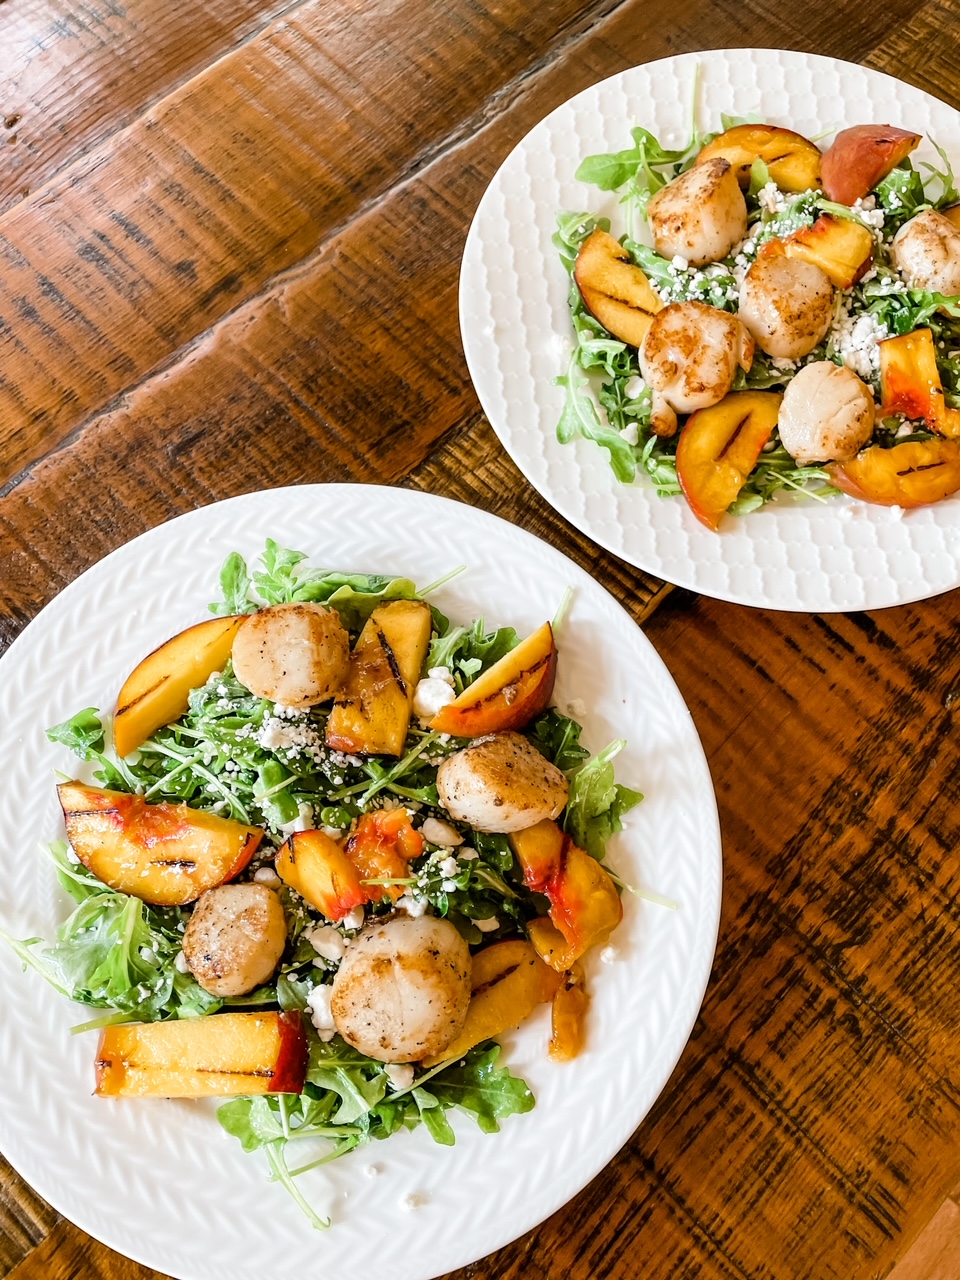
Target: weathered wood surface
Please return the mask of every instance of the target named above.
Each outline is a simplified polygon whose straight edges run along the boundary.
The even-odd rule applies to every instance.
[[[628,1280],[866,1280],[887,1274],[960,1176],[960,874],[958,593],[905,608],[828,620],[747,610],[675,592],[591,546],[525,486],[486,426],[468,380],[457,333],[456,274],[469,219],[494,169],[533,123],[578,89],[634,63],[700,47],[751,45],[804,48],[871,64],[957,102],[959,0],[896,0],[884,6],[814,0],[804,6],[554,0],[531,6],[516,0],[308,0],[271,4],[93,0],[80,11],[57,0],[5,0],[0,9],[0,481],[0,649],[75,575],[121,542],[184,510],[257,487],[322,480],[395,482],[472,501],[535,531],[585,564],[634,613],[670,667],[702,733],[718,793],[724,837],[725,898],[717,960],[701,1016],[667,1089],[634,1139],[577,1201],[525,1238],[457,1275]],[[139,1280],[154,1275],[86,1239],[0,1166],[0,1272],[25,1280]]]

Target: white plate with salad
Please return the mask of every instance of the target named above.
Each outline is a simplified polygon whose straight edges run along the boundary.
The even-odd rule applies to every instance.
[[[950,166],[960,158],[960,128],[955,110],[916,88],[872,70],[817,55],[764,49],[738,49],[686,54],[627,70],[579,94],[539,123],[505,160],[479,205],[465,248],[460,285],[461,328],[470,372],[491,425],[528,479],[572,524],[627,561],[685,587],[734,602],[785,610],[840,611],[877,608],[929,597],[960,584],[960,493],[911,507],[915,494],[900,492],[900,472],[926,470],[931,449],[936,467],[957,468],[956,412],[960,373],[960,306],[911,277],[891,262],[891,237],[914,213],[959,204]],[[684,498],[675,458],[677,443],[650,433],[653,387],[638,375],[643,337],[616,336],[580,299],[571,310],[571,273],[583,242],[598,225],[627,247],[622,262],[644,270],[659,307],[696,301],[737,315],[744,274],[775,252],[794,269],[812,225],[825,216],[874,239],[871,261],[853,264],[855,280],[824,276],[825,329],[802,358],[780,360],[756,345],[751,373],[731,371],[730,389],[782,393],[805,364],[829,362],[859,376],[875,431],[860,447],[878,446],[867,462],[896,473],[893,489],[877,487],[876,475],[850,483],[821,457],[788,456],[776,431],[757,437],[758,464],[742,487],[726,495],[711,528]],[[646,213],[657,188],[693,165],[704,141],[758,124],[791,131],[825,152],[840,132],[859,125],[891,125],[920,144],[889,155],[890,165],[863,200],[827,201],[794,171],[778,187],[756,144],[738,173],[747,209],[746,229],[702,260],[654,250]],[[911,331],[926,337],[936,369],[923,384],[924,396],[940,396],[941,425],[926,402],[890,395],[896,368],[881,385],[881,341]],[[896,445],[921,451],[897,469],[887,454]],[[858,484],[870,501],[847,496]]]
[[[557,551],[494,517],[437,497],[368,486],[333,485],[268,491],[232,499],[176,519],[114,552],[61,592],[0,659],[0,710],[6,727],[0,807],[0,926],[8,939],[43,939],[0,951],[5,996],[0,1045],[6,1083],[0,1103],[4,1155],[39,1192],[80,1227],[131,1258],[183,1280],[286,1278],[333,1274],[419,1280],[462,1266],[529,1230],[576,1194],[629,1138],[663,1088],[696,1018],[712,961],[720,903],[720,845],[713,789],[694,725],[665,667],[626,613],[591,578]],[[110,752],[110,713],[127,678],[157,646],[219,612],[214,621],[286,600],[329,599],[332,581],[353,640],[373,597],[407,599],[431,584],[434,655],[462,686],[558,613],[556,682],[542,735],[574,781],[588,754],[625,739],[615,761],[617,785],[642,790],[643,802],[606,779],[584,812],[599,817],[609,867],[623,884],[623,920],[608,942],[582,959],[590,998],[584,1048],[572,1061],[551,1061],[548,1005],[500,1038],[502,1051],[468,1050],[446,1095],[416,1066],[419,1094],[337,1040],[317,1035],[310,1016],[311,1063],[333,1100],[314,1087],[311,1120],[330,1137],[289,1138],[306,1114],[296,1093],[238,1104],[218,1123],[219,1098],[113,1096],[106,1042],[134,1022],[160,1027],[216,1022],[225,1015],[277,1007],[279,970],[231,1009],[198,985],[177,935],[180,906],[152,907],[91,879],[89,845],[70,817],[85,806],[63,803],[79,863],[67,856],[56,782],[79,777],[81,786],[146,793],[123,803],[153,807],[186,799],[225,822],[270,828],[241,878],[277,889],[272,846],[318,825],[334,843],[358,828],[358,796],[373,789],[426,837],[423,814],[437,815],[428,768],[410,754],[410,743],[441,753],[459,745],[421,726],[410,728],[402,775],[341,752],[321,808],[313,767],[293,747],[317,744],[306,712],[242,688],[223,658],[174,728],[139,724],[140,748],[122,758]],[[524,932],[488,894],[508,863],[481,834],[474,850],[418,845],[398,892],[433,916],[447,915],[472,942]],[[307,995],[330,980],[329,930],[355,935],[359,922],[333,913],[307,948],[295,938],[284,953],[284,1010],[315,1009]],[[74,1004],[22,959],[51,972],[50,945],[61,928],[53,975],[95,1007]],[[365,889],[366,911],[390,920],[392,905]],[[73,895],[57,886],[51,841]],[[341,1157],[290,1179],[288,1172],[335,1154]],[[389,1114],[398,1131],[381,1137]]]

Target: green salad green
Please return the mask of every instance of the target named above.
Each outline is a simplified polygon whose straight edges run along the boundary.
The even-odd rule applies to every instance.
[[[747,237],[724,258],[700,268],[660,256],[648,243],[645,213],[652,196],[695,163],[697,154],[721,132],[700,133],[694,125],[688,146],[667,150],[647,128],[631,128],[632,145],[617,152],[585,157],[574,176],[586,185],[618,194],[621,217],[614,233],[634,264],[641,268],[663,303],[695,301],[736,314],[741,280],[767,241],[812,225],[822,213],[856,221],[869,228],[876,245],[873,266],[850,289],[836,289],[833,321],[823,340],[801,360],[776,359],[757,349],[749,373],[739,369],[731,390],[783,389],[804,364],[825,360],[850,367],[876,395],[879,384],[878,341],[926,326],[932,330],[946,405],[960,407],[960,298],[906,286],[891,258],[890,243],[901,226],[924,209],[942,209],[960,201],[950,162],[938,146],[943,168],[902,161],[866,197],[851,207],[828,200],[819,189],[791,194],[778,189],[762,159],[753,162],[746,197],[748,225]],[[681,494],[676,467],[677,435],[667,439],[651,432],[652,393],[641,377],[637,349],[614,336],[589,311],[573,277],[578,251],[596,227],[611,231],[610,219],[581,210],[559,212],[553,242],[570,280],[568,304],[575,340],[567,366],[554,380],[566,393],[556,432],[561,444],[583,437],[606,451],[616,480],[627,485],[644,475],[661,498]],[[729,512],[737,516],[753,511],[778,494],[824,500],[840,493],[823,467],[797,464],[774,433]],[[878,415],[873,442],[883,446],[932,438],[924,423],[905,423],[903,417]],[[722,116],[722,131],[760,120]]]
[[[57,841],[49,849],[58,881],[76,905],[51,942],[6,940],[66,996],[96,1011],[77,1031],[121,1023],[205,1017],[224,1009],[300,1010],[309,1039],[309,1063],[303,1093],[236,1098],[219,1106],[219,1123],[247,1149],[264,1151],[273,1177],[287,1187],[315,1226],[325,1226],[294,1183],[296,1175],[376,1139],[422,1124],[438,1144],[454,1143],[453,1110],[467,1115],[486,1133],[496,1132],[503,1119],[534,1107],[531,1090],[502,1063],[496,1043],[482,1042],[455,1063],[413,1073],[412,1081],[398,1083],[385,1064],[353,1050],[339,1035],[322,1039],[310,1021],[312,991],[332,981],[338,962],[321,955],[309,936],[315,927],[336,928],[348,942],[360,926],[356,921],[334,926],[290,888],[274,880],[287,921],[287,946],[273,979],[246,995],[225,999],[206,992],[183,962],[182,939],[193,906],[157,907],[109,887],[76,860],[66,842]],[[229,663],[189,695],[189,708],[179,720],[158,730],[124,761],[112,749],[109,718],[88,707],[46,732],[93,768],[98,784],[156,801],[182,802],[263,829],[267,835],[241,879],[269,876],[274,854],[291,831],[314,826],[337,838],[371,810],[404,806],[417,826],[431,816],[453,825],[465,841],[459,849],[426,844],[403,883],[404,902],[452,922],[470,946],[524,934],[528,920],[545,913],[545,899],[529,890],[506,836],[475,831],[443,811],[437,796],[437,766],[465,743],[411,724],[401,758],[350,756],[325,747],[323,733],[330,706],[294,711],[256,696],[241,684]],[[301,554],[268,542],[259,566],[251,570],[238,554],[229,556],[220,575],[221,597],[209,607],[214,615],[248,613],[267,605],[299,601],[323,602],[337,610],[352,639],[381,600],[424,598],[434,587],[420,590],[408,579],[313,570]],[[641,795],[615,781],[612,762],[621,741],[590,758],[576,720],[550,707],[525,728],[526,737],[570,779],[570,797],[561,821],[574,840],[598,860],[604,857],[606,841]],[[512,627],[490,628],[482,618],[455,624],[432,606],[433,632],[425,668],[447,668],[459,692],[520,642]],[[367,906],[368,917],[395,909],[386,897]]]

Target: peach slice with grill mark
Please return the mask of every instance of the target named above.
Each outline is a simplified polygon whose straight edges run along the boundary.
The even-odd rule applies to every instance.
[[[859,222],[826,213],[820,215],[810,227],[801,228],[785,237],[772,239],[762,246],[761,255],[777,254],[809,262],[822,270],[834,286],[843,289],[849,288],[867,272],[873,260],[875,242],[871,232]]]
[[[635,347],[639,348],[654,316],[663,306],[641,268],[630,261],[628,253],[615,238],[598,227],[584,241],[578,253],[574,269],[574,278],[588,311],[615,337]]]
[[[831,145],[823,155],[821,163],[823,190],[829,199],[849,206],[867,194],[920,144],[922,135],[890,125],[857,125],[839,132]]]
[[[827,468],[834,484],[850,496],[875,504],[914,507],[937,502],[960,490],[960,441],[937,438],[925,441],[907,441],[888,449],[872,445],[848,462],[831,464]]]
[[[159,728],[177,719],[187,710],[189,692],[205,683],[214,672],[221,670],[230,656],[235,635],[243,619],[243,615],[213,618],[191,627],[171,638],[143,659],[125,681],[119,693],[114,719],[114,745],[119,756],[125,757],[138,747]]]
[[[546,622],[474,681],[452,702],[442,708],[428,725],[433,730],[459,737],[477,737],[496,732],[522,728],[546,707],[553,692],[557,666],[557,653],[551,625]]]
[[[249,862],[264,835],[261,830],[181,804],[146,802],[142,797],[73,781],[57,786],[69,841],[79,860],[105,884],[154,905],[182,905],[195,900],[204,892],[236,877]]]
[[[275,863],[276,870],[282,881],[297,892],[311,905],[332,921],[339,922],[353,909],[370,901],[371,897],[367,887],[362,884],[360,871],[337,843],[319,829],[292,833],[277,852]]]
[[[551,1018],[551,1038],[549,1048],[549,1058],[558,1061],[568,1061],[578,1056],[583,1046],[586,1019],[589,1003],[582,966],[576,961],[569,971],[562,975],[562,980],[553,998]]]
[[[800,134],[782,127],[764,124],[742,124],[721,133],[702,149],[695,160],[698,165],[718,156],[726,159],[734,169],[740,186],[745,189],[749,186],[751,165],[759,159],[765,163],[771,178],[781,190],[793,194],[820,187],[820,149]]]
[[[510,940],[491,945],[473,956],[471,986],[472,994],[463,1030],[441,1053],[423,1060],[424,1067],[431,1067],[441,1062],[460,1058],[481,1041],[493,1038],[521,1024],[538,1005],[552,1000],[560,983],[560,977],[540,959],[530,941]]]
[[[299,1012],[221,1013],[209,1017],[143,1024],[124,1024],[105,1028],[101,1033],[96,1060],[96,1092],[98,1096],[192,1098],[302,1092],[308,1058],[308,1044]]]
[[[682,430],[676,454],[677,475],[687,501],[696,517],[709,528],[716,531],[724,514],[739,494],[777,422],[782,396],[778,393],[758,391],[731,392],[715,405],[692,414]]]

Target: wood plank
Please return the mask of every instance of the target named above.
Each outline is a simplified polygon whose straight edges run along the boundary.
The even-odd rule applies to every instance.
[[[9,1273],[9,1280],[82,1280],[171,1280],[166,1276],[125,1258],[90,1238],[66,1220],[60,1220],[40,1246]]]
[[[402,0],[379,18],[377,42],[370,42],[365,3],[353,0],[344,20],[332,23],[325,0],[308,0],[293,13],[197,75],[103,145],[0,217],[0,482],[212,324],[273,276],[312,254],[331,232],[417,165],[548,47],[557,31],[577,19],[579,0],[552,0],[531,10],[520,0],[495,0],[488,10],[464,1],[437,12],[429,49],[422,40],[419,0]],[[474,56],[484,45],[499,49],[496,62]]]
[[[57,171],[133,120],[150,104],[298,4],[299,0],[128,0],[87,0],[82,6],[63,0],[9,0],[0,6],[0,47],[5,53],[0,82],[0,214],[52,177]]]
[[[47,1236],[57,1221],[57,1215],[14,1171],[4,1159],[0,1156],[0,1275],[5,1275],[17,1261],[28,1253]]]

